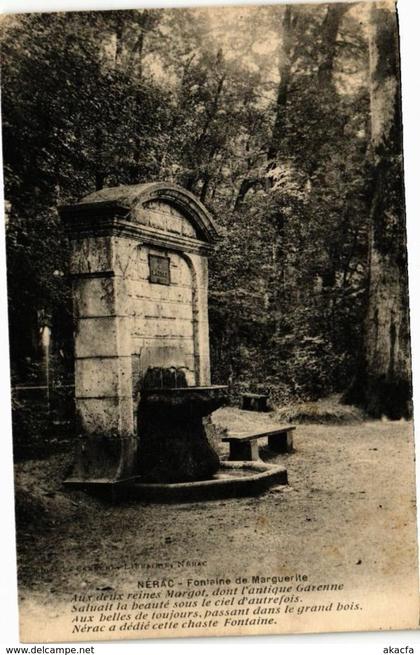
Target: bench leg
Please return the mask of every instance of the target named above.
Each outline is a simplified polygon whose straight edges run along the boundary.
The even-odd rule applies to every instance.
[[[261,399],[260,398],[257,402],[257,411],[262,412],[267,412],[268,410],[267,403],[267,399],[265,398]]]
[[[259,454],[258,443],[255,439],[254,441],[240,442],[230,442],[230,452],[229,459],[232,461],[255,461],[259,460]]]
[[[251,406],[251,399],[246,397],[243,397],[242,402],[242,409],[244,410],[248,410],[252,409]]]
[[[277,435],[269,436],[268,439],[268,445],[270,449],[276,452],[283,453],[289,453],[293,451],[293,435],[292,431],[288,431]]]

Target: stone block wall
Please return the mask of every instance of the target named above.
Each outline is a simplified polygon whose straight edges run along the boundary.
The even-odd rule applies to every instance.
[[[195,368],[194,315],[193,311],[194,291],[192,272],[187,262],[178,253],[158,250],[148,247],[139,248],[138,260],[141,264],[133,273],[131,284],[131,302],[133,315],[132,334],[133,356],[138,357],[140,373],[144,375],[149,367],[184,367],[189,385],[199,384],[199,373]],[[166,255],[169,259],[171,282],[170,286],[150,282],[148,259],[150,254]],[[134,380],[134,386],[138,386],[139,380]]]

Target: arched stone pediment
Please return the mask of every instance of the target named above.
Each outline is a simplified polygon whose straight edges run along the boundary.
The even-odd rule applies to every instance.
[[[60,211],[62,217],[70,228],[83,224],[86,228],[90,216],[96,223],[101,222],[105,225],[111,219],[118,219],[121,227],[121,221],[150,227],[160,231],[178,232],[183,237],[195,239],[210,245],[216,242],[218,238],[218,233],[212,217],[204,205],[190,192],[172,183],[153,182],[143,184],[118,186],[103,189],[90,194],[83,198],[79,203],[62,207]],[[170,225],[169,218],[166,224],[162,221],[156,220],[153,224],[153,214],[157,215],[160,210],[163,215],[172,213],[174,228]],[[186,225],[182,226],[182,218],[192,226],[188,230]],[[178,231],[176,226],[177,218],[180,226]]]

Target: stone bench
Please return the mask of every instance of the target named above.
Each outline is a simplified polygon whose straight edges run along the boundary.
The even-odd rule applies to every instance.
[[[229,443],[230,450],[229,455],[229,460],[234,461],[244,461],[248,460],[255,461],[259,459],[258,439],[268,437],[268,444],[269,448],[279,453],[291,452],[293,449],[293,432],[296,426],[288,425],[283,426],[278,426],[269,430],[256,432],[244,433],[232,433],[222,438],[222,441]]]
[[[264,394],[244,393],[242,396],[242,409],[245,410],[264,412],[268,411],[267,400],[268,402],[268,395]]]

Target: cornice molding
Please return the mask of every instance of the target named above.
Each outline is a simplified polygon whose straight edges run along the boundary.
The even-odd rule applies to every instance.
[[[71,221],[64,219],[69,238],[75,241],[88,238],[109,237],[116,237],[134,239],[140,245],[151,245],[159,248],[199,254],[210,254],[214,249],[214,244],[199,240],[195,238],[160,230],[119,218],[105,218],[101,216],[89,217],[89,220],[81,220],[80,216],[76,221],[74,214]]]

